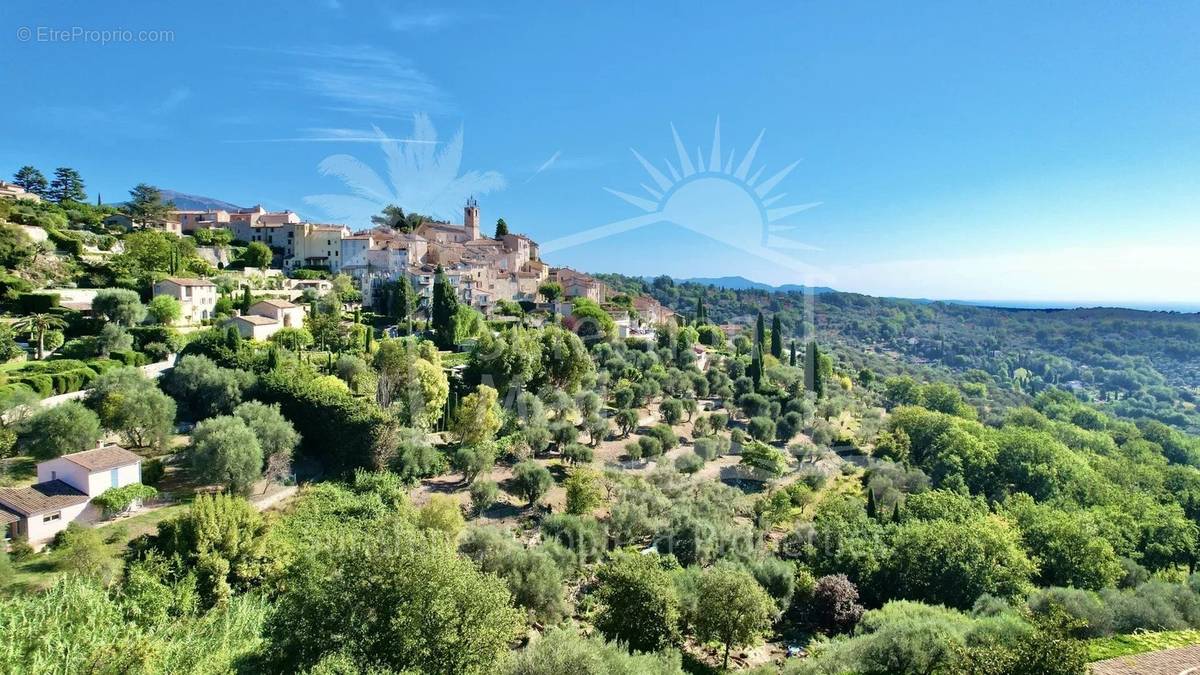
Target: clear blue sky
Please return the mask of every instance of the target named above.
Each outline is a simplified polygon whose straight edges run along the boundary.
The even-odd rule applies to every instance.
[[[709,157],[715,121],[720,118],[723,167],[732,149],[735,168],[761,129],[766,131],[749,174],[764,166],[759,182],[799,160],[766,196],[786,194],[767,208],[819,203],[779,218],[807,248],[789,252],[797,266],[758,257],[761,223],[742,225],[748,247],[663,221],[554,252],[549,261],[589,270],[684,276],[742,275],[774,283],[813,281],[878,294],[950,298],[1182,302],[1200,297],[1200,6],[1193,3],[771,3],[747,12],[726,3],[488,3],[439,6],[346,0],[297,0],[286,3],[5,3],[0,13],[0,86],[8,94],[0,112],[0,171],[8,175],[22,164],[77,167],[91,192],[113,202],[139,181],[237,203],[296,209],[312,219],[333,219],[306,196],[349,193],[341,181],[317,168],[330,154],[350,154],[387,176],[378,144],[327,139],[362,138],[375,125],[392,139],[412,138],[415,113],[428,113],[443,147],[461,127],[465,136],[459,173],[496,172],[475,182],[486,223],[502,215],[513,228],[546,242],[646,213],[604,187],[656,201],[639,184],[664,192],[629,151],[636,148],[676,187],[665,160],[683,172],[670,129],[676,127],[692,163]],[[168,42],[45,41],[46,28],[174,32]],[[722,192],[696,188],[682,212],[684,218],[728,216]]]

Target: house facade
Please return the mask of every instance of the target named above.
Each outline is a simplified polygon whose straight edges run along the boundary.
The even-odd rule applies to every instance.
[[[179,301],[181,308],[181,321],[186,324],[196,324],[213,317],[217,298],[217,288],[212,282],[204,279],[182,278],[169,277],[156,283],[153,288],[154,295],[167,295]]]
[[[95,522],[102,514],[90,501],[110,489],[141,482],[141,457],[119,446],[109,445],[95,449],[61,456],[38,464],[37,469],[38,482],[26,488],[0,488],[0,526],[4,526],[4,539],[25,538],[32,544],[46,543],[72,522]]]
[[[243,339],[266,340],[283,328],[304,326],[305,308],[281,299],[270,299],[260,301],[251,305],[247,313],[231,318],[228,324],[236,327]]]

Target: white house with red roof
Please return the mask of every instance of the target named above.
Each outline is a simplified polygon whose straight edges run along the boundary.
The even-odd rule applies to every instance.
[[[46,543],[71,522],[94,522],[102,515],[90,501],[110,489],[141,482],[141,456],[116,445],[108,445],[96,449],[65,455],[39,463],[37,467],[37,484],[21,488],[0,488],[0,524],[3,528],[4,539],[25,538],[32,544]]]

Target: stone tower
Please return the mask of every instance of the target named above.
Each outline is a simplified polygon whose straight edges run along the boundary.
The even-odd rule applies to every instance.
[[[469,242],[480,238],[479,225],[479,209],[475,200],[472,196],[468,200],[464,209],[464,228]]]

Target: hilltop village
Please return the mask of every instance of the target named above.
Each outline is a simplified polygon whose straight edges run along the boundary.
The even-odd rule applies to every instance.
[[[485,228],[479,203],[466,199],[459,224],[387,206],[365,223],[328,224],[261,207],[179,210],[154,186],[139,183],[119,205],[90,200],[79,172],[60,166],[49,180],[32,166],[0,185],[0,375],[0,672],[562,673],[714,673],[1084,673],[1090,661],[1194,641],[1200,618],[1200,441],[1194,434],[1196,316],[1088,311],[1044,314],[879,298],[835,291],[781,291],[585,273],[544,261],[537,242],[499,219]]]

